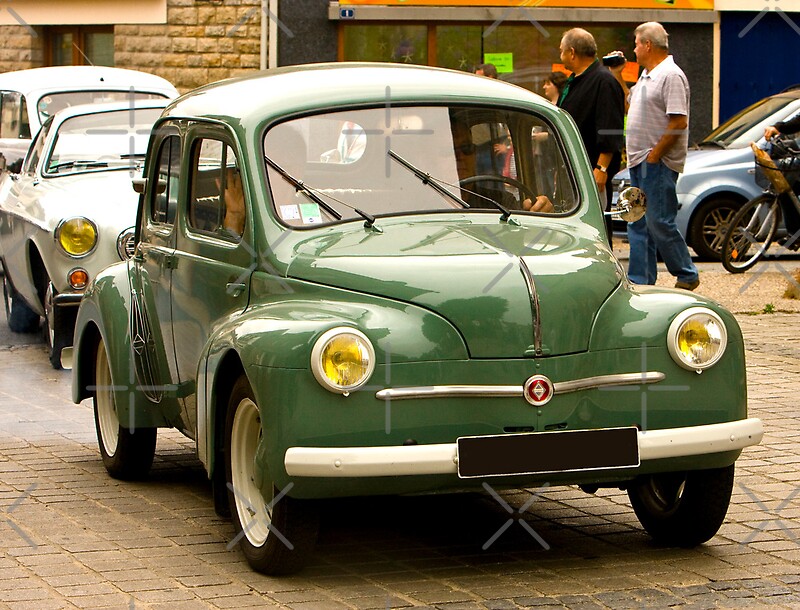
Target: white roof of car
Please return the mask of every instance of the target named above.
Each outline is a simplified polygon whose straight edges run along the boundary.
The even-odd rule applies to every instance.
[[[177,96],[178,92],[168,80],[155,75],[143,72],[118,68],[95,66],[57,66],[15,71],[0,74],[0,90],[11,90],[20,92],[27,97],[36,93],[62,91],[94,89],[123,90],[133,88],[138,91],[149,91],[163,93],[171,97]]]

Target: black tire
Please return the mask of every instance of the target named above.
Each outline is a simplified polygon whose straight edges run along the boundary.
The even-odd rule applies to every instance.
[[[54,369],[58,370],[62,369],[61,354],[63,349],[72,345],[74,326],[74,314],[54,305],[55,289],[50,281],[48,281],[44,297],[43,307],[45,312],[43,329],[45,340],[48,350],[50,363]]]
[[[724,468],[645,476],[638,479],[629,487],[628,494],[635,513],[645,530],[658,542],[670,546],[691,547],[706,542],[716,534],[723,522],[729,506],[734,480],[734,464]]]
[[[721,254],[721,260],[725,269],[732,273],[741,273],[755,265],[764,255],[775,237],[776,233],[781,221],[781,210],[777,195],[772,194],[765,194],[748,201],[735,215],[723,240]]]
[[[94,414],[99,447],[104,467],[113,478],[124,480],[133,480],[143,478],[149,471],[154,458],[157,433],[157,428],[125,428],[121,426],[118,417],[109,362],[104,343],[101,339],[97,349],[95,373]]]
[[[40,316],[27,305],[18,295],[11,284],[6,274],[3,274],[3,285],[6,314],[9,327],[14,333],[33,333],[39,330],[40,323]]]
[[[265,498],[255,481],[254,455],[262,434],[260,412],[247,378],[243,374],[234,385],[229,398],[225,430],[225,473],[231,517],[236,533],[234,541],[238,542],[250,566],[258,572],[273,575],[294,573],[304,566],[315,545],[319,526],[319,513],[315,502],[299,500],[281,494],[269,480],[261,486],[270,488],[270,497]]]
[[[720,261],[721,256],[722,243],[729,226],[738,210],[743,206],[741,201],[725,197],[719,197],[704,202],[700,204],[691,219],[688,231],[688,241],[699,258],[706,260]]]

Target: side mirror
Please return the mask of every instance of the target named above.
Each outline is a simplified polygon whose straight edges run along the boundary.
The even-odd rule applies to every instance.
[[[646,211],[646,197],[643,191],[636,187],[627,187],[620,193],[615,207],[604,214],[620,218],[623,221],[630,222],[636,222],[644,216]]]
[[[147,179],[145,178],[133,178],[132,181],[132,187],[135,192],[140,195],[144,193],[146,189]]]

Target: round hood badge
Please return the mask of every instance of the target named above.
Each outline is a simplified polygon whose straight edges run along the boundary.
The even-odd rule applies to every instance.
[[[535,406],[541,406],[549,402],[553,395],[554,389],[552,382],[546,376],[540,375],[533,375],[525,382],[523,391],[526,401]]]

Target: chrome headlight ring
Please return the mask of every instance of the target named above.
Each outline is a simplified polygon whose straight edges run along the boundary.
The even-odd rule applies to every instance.
[[[54,240],[59,249],[68,256],[72,258],[82,258],[87,256],[95,250],[98,242],[98,230],[96,224],[86,217],[77,216],[60,220],[54,232]]]
[[[688,308],[677,315],[670,325],[667,335],[667,347],[672,358],[682,368],[700,373],[716,364],[723,357],[727,344],[727,329],[721,317],[713,311],[707,308],[698,306]]]
[[[326,390],[346,396],[367,383],[375,369],[375,351],[373,345],[364,333],[351,327],[336,327],[325,332],[316,340],[311,353],[311,370],[317,380]]]

